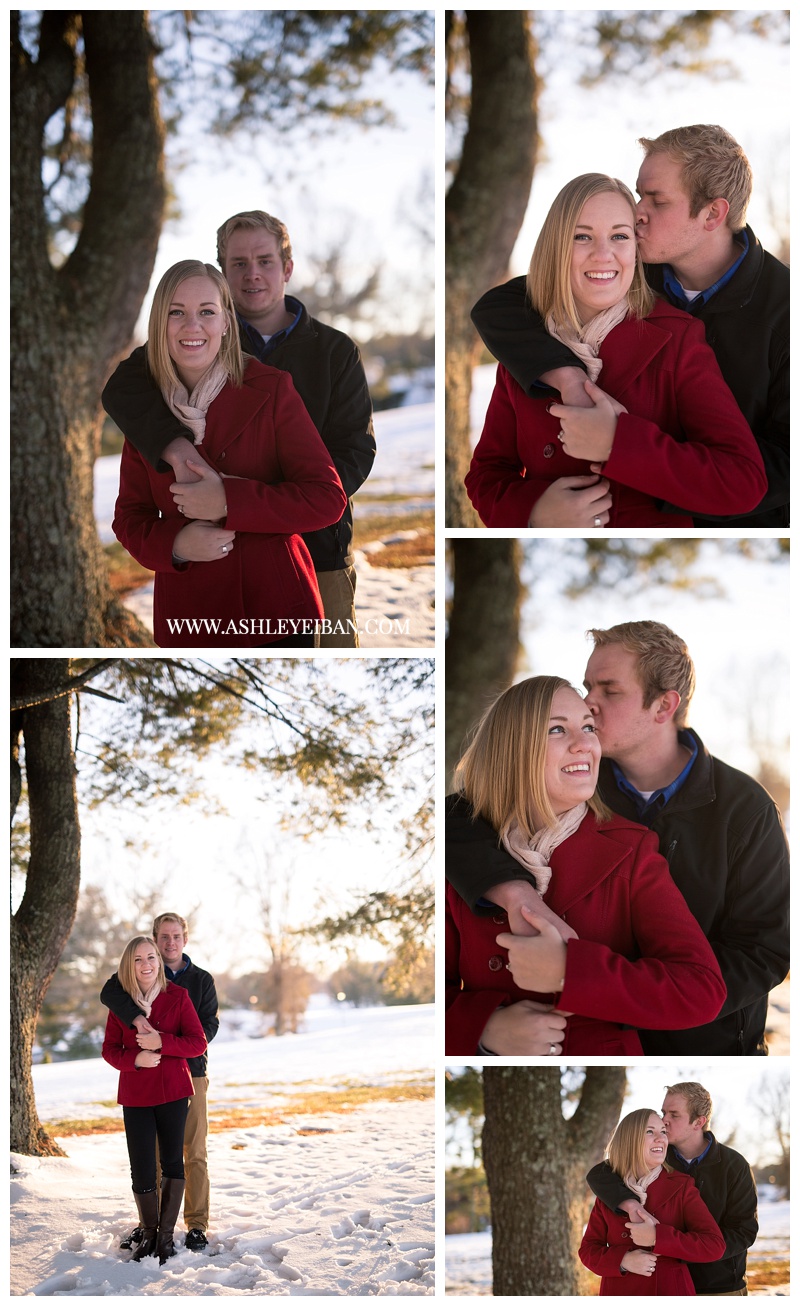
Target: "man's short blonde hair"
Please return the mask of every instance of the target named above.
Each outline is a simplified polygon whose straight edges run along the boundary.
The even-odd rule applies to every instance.
[[[647,620],[619,624],[607,629],[590,629],[587,633],[594,641],[595,648],[618,644],[636,655],[638,659],[637,673],[643,692],[643,705],[646,709],[663,693],[672,690],[679,692],[681,701],[674,718],[676,725],[680,728],[687,726],[689,706],[695,687],[695,669],[685,642],[663,623]]]
[[[175,913],[168,912],[159,915],[154,919],[153,926],[153,938],[157,939],[158,932],[164,921],[171,921],[180,924],[183,930],[184,942],[188,939],[188,927],[186,919]]]
[[[686,1101],[690,1124],[702,1117],[707,1126],[710,1120],[713,1108],[712,1100],[709,1092],[700,1083],[692,1081],[665,1086],[665,1093],[682,1097]]]
[[[227,244],[231,236],[237,229],[252,230],[263,229],[276,238],[282,263],[284,269],[293,256],[288,229],[282,221],[263,211],[256,210],[239,213],[226,220],[217,230],[217,256],[220,267],[224,273]]]
[[[662,152],[681,165],[684,186],[688,195],[690,217],[696,217],[705,205],[718,198],[723,198],[730,204],[726,222],[733,234],[741,231],[746,223],[746,213],[752,191],[752,170],[744,151],[732,135],[720,126],[699,124],[668,130],[654,139],[640,138],[639,143],[645,151],[645,157]]]

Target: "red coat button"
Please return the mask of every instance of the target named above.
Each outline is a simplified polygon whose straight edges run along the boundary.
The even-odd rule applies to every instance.
[[[499,956],[491,956],[488,962],[489,970],[495,972],[505,968],[505,959]]]
[[[553,443],[549,443],[544,446],[543,453],[544,458],[551,458],[556,453],[556,447]]]

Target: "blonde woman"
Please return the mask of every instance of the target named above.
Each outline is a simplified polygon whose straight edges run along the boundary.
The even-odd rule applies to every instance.
[[[508,933],[508,919],[499,907],[489,915],[475,915],[450,885],[447,891],[446,990],[446,1051],[452,1055],[642,1054],[637,1028],[682,1029],[715,1018],[726,992],[714,954],[669,874],[653,833],[609,812],[595,793],[601,751],[590,711],[581,696],[561,677],[533,677],[505,691],[486,712],[456,771],[459,793],[447,799],[447,856],[457,862],[461,848],[449,838],[464,839],[465,817],[486,822],[497,832],[497,843],[535,878],[542,906],[524,917],[533,931],[529,937]],[[483,855],[490,860],[494,849],[486,843]],[[543,1031],[540,1013],[550,1015]]]
[[[540,398],[531,398],[501,365],[482,433],[465,482],[471,500],[485,525],[508,527],[692,527],[692,512],[717,515],[749,512],[761,501],[768,483],[755,439],[723,378],[700,321],[652,295],[636,245],[636,204],[623,182],[594,172],[570,181],[555,199],[535,247],[528,276],[529,299],[551,333],[585,362],[590,379],[585,385],[587,407],[564,406],[543,390]]]
[[[347,501],[335,467],[288,375],[242,355],[230,290],[214,266],[186,259],[166,271],[157,288],[149,318],[147,364],[173,414],[190,430],[195,444],[194,483],[176,483],[172,471],[157,472],[125,441],[113,531],[135,559],[155,572],[154,635],[158,646],[313,646],[316,624],[323,614],[313,564],[299,532],[316,530],[339,520]]]
[[[130,1260],[134,1260],[157,1254],[162,1265],[174,1253],[173,1235],[184,1192],[183,1144],[188,1102],[194,1091],[186,1058],[200,1056],[207,1047],[205,1034],[187,990],[166,980],[163,961],[152,938],[138,935],[126,945],[117,973],[119,982],[140,1008],[156,1032],[141,1034],[109,1012],[102,1056],[120,1072],[118,1102],[122,1105],[134,1196],[143,1236]],[[157,1184],[156,1140],[158,1145],[162,1177],[160,1200]]]
[[[641,1200],[646,1216],[642,1223],[634,1223],[597,1201],[594,1206],[578,1253],[583,1264],[601,1277],[600,1295],[697,1295],[686,1262],[711,1262],[719,1260],[726,1252],[725,1239],[696,1188],[693,1178],[673,1170],[666,1161],[668,1138],[661,1116],[645,1108],[631,1112],[620,1121],[606,1151],[609,1166]]]

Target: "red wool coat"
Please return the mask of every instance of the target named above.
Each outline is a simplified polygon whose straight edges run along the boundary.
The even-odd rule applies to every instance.
[[[597,384],[629,410],[618,418],[612,451],[602,474],[611,482],[610,528],[657,527],[668,530],[692,527],[691,512],[713,515],[739,514],[755,509],[768,488],[762,458],[749,427],[723,379],[716,358],[706,341],[702,322],[660,300],[645,321],[626,320],[611,331],[599,349],[603,365]],[[483,431],[464,484],[485,526],[526,528],[534,504],[551,483],[562,477],[592,473],[589,462],[568,457],[558,439],[560,422],[546,411],[553,395],[531,398],[501,365]],[[682,513],[660,511],[659,500],[686,510]]]
[[[601,1277],[600,1295],[697,1295],[686,1262],[710,1262],[718,1260],[726,1253],[725,1239],[696,1188],[693,1178],[683,1173],[663,1171],[647,1188],[646,1209],[659,1220],[654,1250],[658,1255],[656,1271],[648,1277],[632,1273],[620,1274],[620,1263],[625,1253],[634,1247],[626,1226],[628,1215],[615,1213],[598,1200],[593,1207],[579,1251],[581,1262]]]
[[[564,1055],[642,1055],[637,1028],[682,1029],[714,1020],[727,993],[715,956],[671,877],[653,832],[617,816],[599,827],[590,811],[574,834],[555,849],[551,859],[552,877],[543,900],[575,930],[579,937],[568,941],[565,984],[561,995],[532,993],[518,988],[506,966],[508,953],[496,943],[496,935],[509,930],[507,916],[499,906],[493,917],[477,917],[449,885],[447,891],[446,932],[446,1053],[474,1057],[487,1019],[498,1007],[530,997],[571,1013],[562,1046]]]
[[[337,523],[348,501],[330,456],[287,374],[251,359],[240,390],[228,383],[209,407],[204,441],[194,452],[225,477],[228,514],[222,525],[237,532],[232,551],[218,561],[177,565],[172,562],[173,542],[187,520],[178,512],[169,489],[175,478],[172,471],[157,473],[126,440],[123,448],[119,492],[112,529],[133,558],[156,573],[154,600],[154,636],[158,646],[254,647],[308,631],[278,624],[323,616],[313,564],[300,534]],[[167,618],[201,622],[193,628],[170,629]]]
[[[136,1040],[137,1031],[123,1024],[113,1013],[109,1011],[102,1054],[106,1061],[120,1071],[118,1103],[125,1106],[152,1106],[194,1096],[194,1089],[186,1058],[200,1056],[206,1051],[207,1041],[196,1011],[187,991],[180,986],[168,982],[167,989],[156,998],[152,1005],[149,1021],[160,1033],[162,1040],[161,1060],[158,1067],[136,1069],[135,1060],[140,1049]]]

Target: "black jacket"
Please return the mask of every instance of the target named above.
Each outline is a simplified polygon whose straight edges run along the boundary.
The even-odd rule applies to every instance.
[[[789,854],[780,815],[770,795],[753,779],[711,756],[693,731],[699,752],[683,786],[649,822],[675,881],[712,946],[728,990],[724,1007],[712,1023],[683,1031],[639,1031],[645,1055],[766,1055],[764,1033],[769,991],[784,979],[789,969]],[[446,825],[446,868],[448,880],[473,909],[490,886],[512,879],[534,880],[504,849],[497,847],[497,835],[486,822],[459,816],[457,807],[451,808]],[[631,800],[617,787],[609,759],[601,760],[599,792],[612,811],[633,821],[641,821]]]
[[[753,1244],[758,1232],[756,1187],[749,1164],[737,1151],[719,1143],[708,1130],[705,1135],[712,1140],[710,1150],[702,1160],[691,1166],[686,1164],[670,1145],[667,1160],[677,1170],[690,1175],[725,1239],[726,1251],[722,1259],[709,1263],[686,1263],[698,1295],[734,1293],[746,1286],[745,1274],[748,1248]],[[619,1210],[620,1202],[637,1197],[605,1161],[588,1172],[587,1182],[597,1198],[612,1210]]]
[[[749,248],[744,260],[729,282],[692,314],[705,323],[707,341],[715,353],[724,378],[748,422],[762,454],[770,486],[759,507],[751,513],[731,518],[694,516],[695,524],[776,528],[789,523],[789,269],[764,250],[748,226]],[[551,369],[562,366],[583,366],[569,348],[548,334],[540,318],[527,302],[525,277],[518,277],[486,293],[473,308],[472,321],[490,351],[510,372],[527,393],[537,393],[537,378]],[[664,265],[647,265],[648,280],[656,291],[663,292]]]
[[[208,1045],[213,1040],[219,1028],[218,1003],[214,980],[211,974],[193,964],[185,953],[184,960],[190,964],[178,974],[171,976],[171,982],[187,990],[204,1031]],[[101,1001],[125,1024],[133,1028],[135,1018],[143,1013],[118,980],[115,972],[102,988]],[[208,1058],[206,1052],[202,1056],[186,1059],[192,1077],[204,1077],[207,1073]]]
[[[287,370],[332,458],[349,500],[369,474],[376,454],[371,402],[359,350],[348,336],[311,318],[298,300],[290,301],[302,310],[298,324],[270,351],[261,337],[245,320],[238,318],[242,348],[275,368]],[[121,431],[156,470],[170,470],[160,459],[161,452],[177,435],[190,438],[187,428],[171,413],[147,368],[145,350],[142,346],[120,364],[105,386],[102,397],[103,405]],[[353,506],[349,503],[339,523],[303,535],[316,571],[333,571],[352,565]]]

